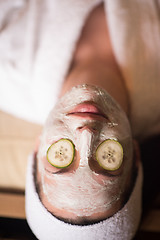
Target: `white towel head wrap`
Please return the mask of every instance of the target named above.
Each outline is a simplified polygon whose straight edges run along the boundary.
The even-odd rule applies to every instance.
[[[84,226],[76,225],[69,224],[62,221],[53,216],[43,205],[40,200],[38,194],[36,190],[34,179],[34,156],[32,155],[29,160],[27,175],[26,190],[26,215],[28,223],[33,232],[39,240],[53,240],[51,239],[59,240],[107,240],[105,239],[114,240],[127,240],[132,239],[136,232],[139,225],[141,214],[141,199],[142,177],[142,167],[140,162],[138,169],[138,173],[134,188],[128,201],[123,208],[111,217],[98,223],[93,224]]]

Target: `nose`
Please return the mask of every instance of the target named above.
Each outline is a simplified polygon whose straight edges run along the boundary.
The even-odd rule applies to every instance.
[[[80,154],[80,158],[79,167],[89,167],[88,162],[92,154],[92,150],[94,131],[91,127],[86,126],[78,129],[77,130],[78,132],[77,137],[78,137],[77,141],[78,149]]]
[[[96,133],[97,131],[95,128],[95,127],[90,126],[86,125],[86,126],[76,128],[78,129],[76,130],[80,133],[81,133],[85,130],[91,133]]]

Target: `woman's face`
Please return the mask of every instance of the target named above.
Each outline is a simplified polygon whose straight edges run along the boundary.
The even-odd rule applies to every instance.
[[[94,86],[85,85],[81,85],[74,88],[63,96],[56,105],[50,114],[46,123],[42,136],[37,157],[38,161],[38,180],[41,186],[41,199],[47,209],[53,213],[63,217],[82,217],[91,218],[95,216],[102,216],[106,213],[112,214],[120,208],[121,198],[128,184],[132,167],[133,156],[132,141],[129,123],[125,114],[116,102],[112,99],[110,95],[102,89]],[[95,156],[97,147],[105,140],[112,139],[117,141],[122,145],[124,153],[122,165],[118,170],[110,171],[103,169],[98,163]],[[63,138],[71,140],[75,147],[75,156],[71,165],[64,169],[59,169],[54,167],[47,161],[46,154],[49,147],[55,142]]]

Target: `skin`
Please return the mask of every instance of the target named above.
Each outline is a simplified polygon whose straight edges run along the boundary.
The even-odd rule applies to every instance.
[[[81,38],[77,44],[71,65],[60,93],[60,101],[53,111],[54,114],[48,118],[48,122],[42,136],[38,154],[38,161],[37,178],[41,185],[41,199],[46,208],[55,215],[59,217],[75,219],[98,220],[106,218],[112,215],[122,207],[122,193],[127,189],[131,174],[133,161],[131,136],[130,131],[124,112],[129,115],[128,97],[123,78],[117,64],[110,41],[108,29],[103,9],[103,5],[99,5],[90,15],[82,32]],[[66,116],[71,109],[67,109],[67,103],[66,96],[72,96],[71,100],[74,100],[72,87],[84,84],[90,84],[86,89],[90,90],[90,86],[97,86],[103,89],[113,97],[113,108],[117,109],[117,103],[123,108],[119,110],[123,116],[120,120],[117,114],[110,114],[116,125],[112,128],[108,128],[109,124],[98,119],[71,118],[67,119]],[[98,207],[95,211],[87,205],[85,205],[88,210],[82,214],[82,208],[77,213],[74,207],[75,202],[73,202],[73,206],[64,208],[60,204],[55,207],[54,201],[64,197],[64,191],[71,193],[71,183],[76,190],[77,176],[81,176],[85,173],[84,180],[89,176],[91,177],[87,180],[91,185],[94,178],[94,184],[100,192],[100,185],[105,187],[106,200],[100,195],[93,198],[98,205],[99,199],[103,199],[102,204],[105,208]],[[91,155],[101,141],[109,138],[121,141],[125,151],[130,149],[122,167],[111,176],[106,175],[106,173],[96,162],[92,160]],[[48,163],[45,156],[48,147],[55,141],[66,136],[73,141],[76,147],[76,156],[74,161],[68,169],[60,174],[52,174],[59,171]],[[96,98],[94,94],[86,100],[93,104],[93,98],[100,109],[102,104]],[[75,108],[78,103],[70,101]],[[57,126],[57,119],[60,119],[59,129]],[[82,181],[81,187],[85,189],[85,183]],[[49,124],[52,117],[52,121],[53,129]],[[67,131],[65,136],[62,135],[65,131],[67,125]],[[125,132],[125,127],[127,122],[127,135]],[[77,193],[73,198],[80,198]],[[68,188],[66,182],[67,178],[69,182]],[[102,128],[104,138],[102,140]],[[117,196],[113,202],[113,196]],[[87,139],[86,144],[82,144],[86,141],[83,139]],[[98,140],[95,139],[98,133]],[[58,185],[61,180],[61,187]],[[85,155],[86,150],[89,154]],[[76,126],[74,130],[72,126]],[[81,91],[84,88],[80,87]],[[82,94],[85,100],[85,95]],[[114,123],[111,120],[110,124]],[[62,190],[60,194],[59,189]],[[48,173],[44,170],[47,169]],[[113,185],[110,185],[111,181]],[[69,197],[67,201],[69,202]]]

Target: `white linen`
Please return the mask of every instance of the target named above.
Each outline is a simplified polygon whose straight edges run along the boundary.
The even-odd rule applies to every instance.
[[[98,4],[101,0],[76,1],[72,0],[54,1],[47,0],[43,1],[31,0],[21,0],[21,7],[17,8],[17,0],[0,1],[0,8],[3,13],[3,8],[7,9],[3,15],[1,21],[2,29],[0,35],[0,50],[1,54],[0,59],[0,109],[26,120],[41,124],[43,124],[49,112],[53,107],[57,100],[60,88],[70,63],[76,42],[78,39],[85,20],[92,8]]]

